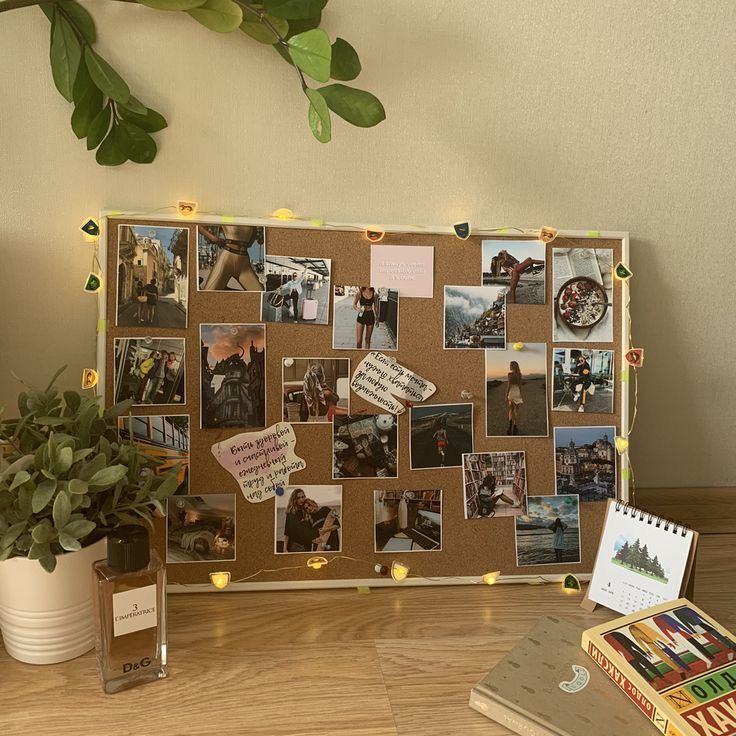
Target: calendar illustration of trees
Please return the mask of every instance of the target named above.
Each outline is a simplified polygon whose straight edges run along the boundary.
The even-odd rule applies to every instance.
[[[625,539],[622,544],[620,536],[615,545],[615,553],[612,559],[613,563],[631,571],[662,583],[668,582],[665,569],[656,554],[652,557],[646,543],[642,546],[638,538],[632,543]]]

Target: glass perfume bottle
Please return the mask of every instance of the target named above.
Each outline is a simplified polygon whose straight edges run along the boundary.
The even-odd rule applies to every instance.
[[[95,594],[97,665],[104,692],[113,693],[147,682],[167,677],[166,608],[166,569],[155,550],[151,550],[147,528],[135,525],[124,525],[113,530],[107,537],[107,559],[98,561],[93,566]]]

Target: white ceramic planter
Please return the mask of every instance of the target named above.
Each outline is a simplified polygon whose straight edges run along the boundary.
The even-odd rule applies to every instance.
[[[94,544],[75,552],[58,555],[56,570],[50,574],[43,570],[37,560],[16,557],[0,562],[0,627],[6,652],[17,660],[32,664],[52,664],[72,659],[83,654],[93,648],[95,632],[93,605],[92,562],[106,557],[106,540],[102,539]]]

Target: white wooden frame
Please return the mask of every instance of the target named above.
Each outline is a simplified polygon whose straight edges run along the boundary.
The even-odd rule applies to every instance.
[[[429,235],[455,235],[453,226],[377,225],[373,223],[331,223],[297,219],[235,217],[200,213],[188,218],[175,214],[154,211],[149,213],[108,210],[100,213],[99,259],[103,270],[103,285],[108,271],[108,260],[107,246],[107,219],[152,220],[181,225],[193,222],[205,224],[229,224],[298,229],[359,232],[380,229],[386,233],[411,233]],[[278,581],[231,583],[225,591],[245,591],[293,589],[313,589],[397,586],[391,578],[376,577],[365,579],[331,579],[303,581]],[[621,283],[621,340],[617,347],[619,354],[618,389],[621,393],[619,424],[620,436],[628,440],[630,408],[629,381],[622,378],[631,374],[624,356],[630,345],[629,317],[630,293],[628,279]],[[107,289],[106,285],[98,294],[97,369],[99,376],[98,389],[104,403],[106,381]],[[558,237],[577,239],[604,240],[621,240],[621,262],[629,264],[629,233],[624,231],[600,231],[558,230]],[[436,578],[408,578],[402,582],[403,586],[478,584],[478,577],[455,576]],[[538,229],[494,228],[472,228],[471,236],[538,237]],[[630,466],[627,452],[619,454],[618,496],[623,501],[628,503]],[[545,575],[503,575],[498,578],[499,583],[561,582],[565,574]],[[211,592],[217,590],[209,583],[185,584],[173,583],[168,585],[168,592]],[[575,575],[580,580],[590,580],[592,573]]]

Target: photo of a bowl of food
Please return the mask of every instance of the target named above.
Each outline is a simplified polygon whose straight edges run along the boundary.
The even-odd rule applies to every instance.
[[[556,312],[564,323],[573,328],[591,328],[597,324],[603,319],[610,304],[603,286],[589,277],[580,276],[569,279],[561,286],[556,296],[555,305]]]

